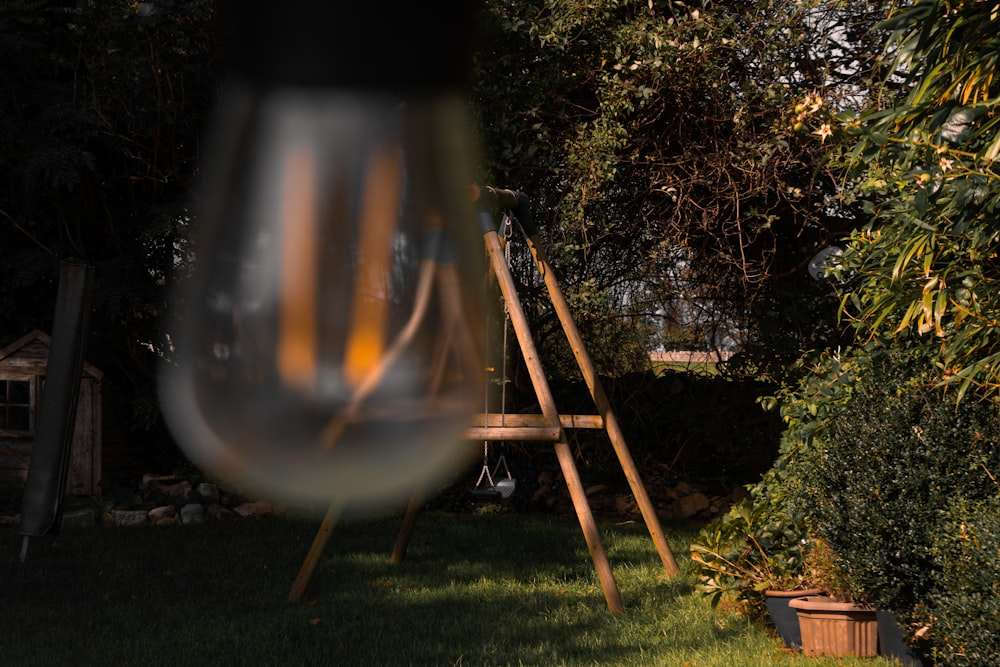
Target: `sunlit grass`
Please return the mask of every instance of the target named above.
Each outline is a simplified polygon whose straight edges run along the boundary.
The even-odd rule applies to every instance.
[[[718,375],[719,372],[717,363],[697,362],[674,362],[652,361],[652,369],[655,375],[659,375],[674,372],[684,372],[705,375]]]
[[[0,615],[4,664],[283,665],[626,665],[711,666],[800,664],[819,667],[889,665],[883,660],[811,659],[788,653],[768,629],[735,614],[712,609],[706,599],[694,591],[685,556],[693,529],[668,527],[671,543],[684,572],[667,579],[643,524],[602,523],[601,530],[628,611],[616,617],[608,611],[575,518],[502,515],[477,516],[430,513],[420,517],[405,562],[393,565],[389,558],[399,519],[349,521],[336,529],[302,602],[287,602],[288,591],[317,528],[314,522],[271,519],[238,521],[193,527],[93,528],[33,540],[26,565],[16,562],[21,538],[13,528],[0,531]]]

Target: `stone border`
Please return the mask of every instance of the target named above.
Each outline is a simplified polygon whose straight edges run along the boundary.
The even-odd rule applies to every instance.
[[[92,507],[72,507],[64,511],[60,523],[60,529],[88,528],[99,524],[125,527],[148,525],[191,525],[214,521],[286,515],[289,511],[288,506],[262,500],[248,501],[209,482],[194,484],[177,476],[148,474],[143,477],[139,492],[116,486],[109,494],[107,499],[95,498]],[[20,514],[0,515],[0,526],[19,526]]]

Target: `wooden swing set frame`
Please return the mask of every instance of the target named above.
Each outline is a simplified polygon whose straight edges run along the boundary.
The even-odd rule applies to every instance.
[[[542,414],[508,414],[484,413],[475,418],[465,434],[469,441],[531,441],[552,443],[609,609],[614,614],[624,613],[624,604],[576,466],[566,434],[567,429],[603,429],[607,434],[663,565],[666,575],[673,576],[678,572],[678,567],[619,425],[534,226],[526,194],[505,189],[472,186],[469,197],[478,205],[490,267],[497,280]],[[596,414],[560,414],[548,383],[493,220],[493,210],[511,211],[517,221],[596,407]],[[301,598],[341,513],[341,504],[335,503],[330,506],[290,591],[289,600],[295,601]],[[424,497],[419,490],[413,496],[407,508],[391,557],[392,563],[403,561]]]

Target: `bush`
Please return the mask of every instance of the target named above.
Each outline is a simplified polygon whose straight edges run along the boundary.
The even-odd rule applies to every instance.
[[[780,406],[780,416],[787,426],[780,436],[779,456],[773,465],[750,490],[750,498],[708,524],[692,543],[690,549],[694,572],[699,578],[698,589],[713,597],[713,604],[726,597],[735,600],[751,615],[759,615],[764,609],[763,590],[804,588],[817,583],[809,557],[816,543],[809,531],[803,499],[814,481],[814,470],[818,467],[823,432],[840,414],[859,376],[867,367],[868,353],[861,349],[843,356],[826,352],[813,359],[804,359],[793,372],[800,376],[800,380],[785,387],[775,396],[759,399],[765,408],[772,411]]]
[[[967,398],[957,405],[935,388],[924,361],[901,350],[874,357],[869,373],[862,374],[835,421],[827,426],[813,480],[805,480],[808,513],[818,534],[831,547],[851,592],[857,597],[873,599],[879,606],[912,620],[918,608],[932,609],[942,597],[948,563],[937,553],[939,536],[948,534],[945,512],[957,502],[985,500],[997,496],[997,487],[990,471],[1000,470],[1000,422],[995,404]],[[965,590],[949,592],[964,601]]]
[[[791,590],[808,586],[804,564],[811,545],[805,533],[803,523],[784,516],[781,511],[762,499],[756,503],[749,500],[734,505],[728,513],[712,521],[704,527],[690,545],[692,568],[699,580],[698,589],[711,597],[713,607],[725,598],[736,602],[749,616],[762,617],[764,610],[764,590]]]
[[[939,533],[934,552],[937,568],[942,573],[940,585],[928,599],[920,615],[934,620],[926,637],[933,647],[932,653],[936,664],[951,667],[969,667],[1000,664],[1000,496],[979,502],[957,501],[950,507],[944,523],[945,529]]]
[[[786,425],[776,463],[751,490],[752,505],[741,506],[708,526],[692,544],[692,558],[703,590],[720,597],[729,594],[752,604],[756,591],[776,573],[826,587],[839,595],[875,602],[909,625],[911,642],[920,635],[918,648],[944,667],[1000,664],[1000,487],[995,479],[1000,468],[1000,415],[996,404],[967,397],[960,403],[936,386],[932,362],[918,350],[872,345],[838,354],[827,352],[815,358],[797,383],[786,386],[774,397],[762,400],[767,407],[779,407]],[[796,543],[803,545],[798,558],[781,558]],[[763,549],[757,536],[777,537]]]
[[[755,481],[768,469],[777,453],[782,426],[776,415],[762,411],[757,402],[760,396],[773,390],[773,385],[758,381],[669,370],[658,375],[651,372],[626,374],[618,377],[602,377],[602,384],[613,407],[632,455],[643,470],[646,483],[655,483],[658,476],[668,485],[680,480],[706,486],[714,493],[728,493],[733,487]],[[621,480],[620,466],[604,432],[577,430],[569,432],[583,465],[582,475],[607,473],[603,480]],[[594,412],[594,403],[584,382],[564,383],[550,378],[550,384],[561,412],[568,414],[589,414]],[[514,397],[514,408],[537,412],[535,393],[531,390]],[[551,448],[534,448],[542,456],[549,456]]]

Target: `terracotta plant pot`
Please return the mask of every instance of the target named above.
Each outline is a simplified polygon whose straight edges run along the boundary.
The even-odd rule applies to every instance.
[[[802,644],[801,634],[796,610],[789,606],[790,600],[808,596],[815,596],[821,593],[821,589],[800,589],[798,590],[765,590],[765,598],[766,606],[770,620],[787,647],[793,649],[800,649]]]
[[[789,605],[797,611],[802,639],[802,652],[808,656],[821,656],[842,657],[849,656],[870,657],[878,654],[878,627],[874,608],[867,605],[837,602],[825,596],[808,596],[791,600]]]

